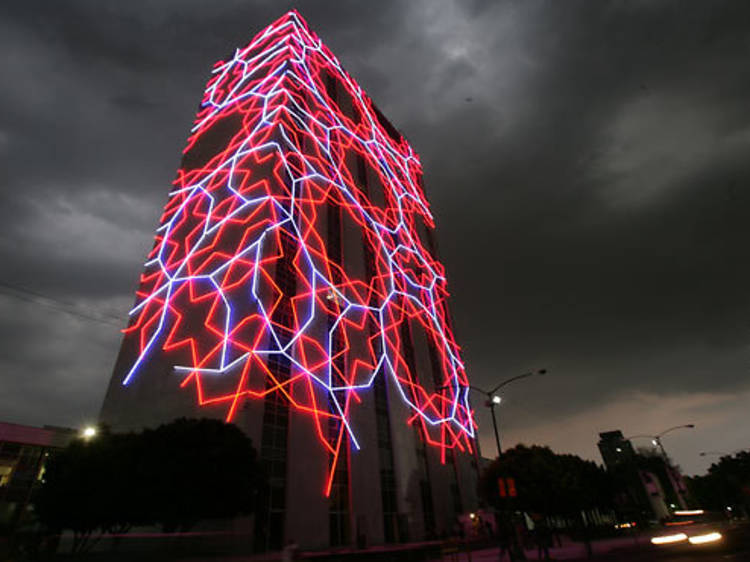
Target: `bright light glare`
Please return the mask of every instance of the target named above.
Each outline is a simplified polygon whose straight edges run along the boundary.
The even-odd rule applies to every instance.
[[[655,446],[659,445],[658,444],[658,442],[654,439],[653,438],[652,443]]]
[[[722,539],[722,535],[718,532],[712,532],[705,534],[692,536],[688,539],[691,544],[703,544],[717,541]]]
[[[92,426],[88,426],[82,430],[82,435],[85,439],[89,439],[92,438],[96,436],[97,432],[96,428]]]
[[[674,515],[679,516],[685,516],[700,515],[704,514],[704,510],[702,509],[696,509],[692,510],[678,510],[674,511]]]
[[[689,539],[685,533],[678,533],[676,534],[668,535],[656,537],[651,537],[651,543],[657,545],[662,544],[666,544],[684,541],[684,540]]]
[[[497,405],[501,403],[502,400],[500,396],[496,395],[492,397],[492,402]]]

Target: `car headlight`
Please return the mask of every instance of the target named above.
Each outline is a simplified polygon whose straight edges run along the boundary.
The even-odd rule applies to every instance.
[[[718,532],[714,532],[698,535],[692,536],[688,539],[691,544],[702,544],[714,542],[718,541],[722,539],[722,535]]]
[[[684,541],[688,539],[688,536],[684,533],[675,533],[677,534],[665,535],[651,538],[651,543],[657,545],[663,544],[667,544]]]

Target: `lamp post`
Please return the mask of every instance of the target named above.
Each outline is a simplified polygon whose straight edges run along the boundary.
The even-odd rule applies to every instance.
[[[691,429],[695,427],[695,424],[683,424],[671,427],[655,435],[641,434],[626,438],[627,439],[642,437],[651,439],[654,446],[660,449],[666,475],[677,497],[681,507],[685,509],[687,506],[685,495],[686,490],[682,481],[679,473],[671,467],[667,454],[661,440],[664,435],[670,432],[680,429]]]
[[[661,437],[670,432],[680,429],[691,429],[695,427],[695,424],[684,424],[671,427],[657,434],[652,435],[646,434],[633,435],[625,438],[627,440],[637,438],[650,438],[654,447],[658,446],[665,461],[668,465],[668,457],[661,441]]]
[[[96,426],[90,425],[83,428],[80,433],[80,437],[85,441],[89,441],[96,437],[98,433]]]
[[[485,406],[489,407],[491,412],[498,457],[501,453],[501,445],[499,436],[499,432],[495,408],[502,402],[502,398],[497,393],[501,388],[512,382],[535,375],[543,375],[547,373],[546,369],[538,369],[533,371],[528,372],[512,377],[501,382],[489,391],[475,386],[470,386],[469,388],[483,394],[486,398]]]

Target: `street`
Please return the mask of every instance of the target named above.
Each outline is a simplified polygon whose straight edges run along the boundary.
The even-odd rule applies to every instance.
[[[666,561],[673,562],[682,562],[695,561],[708,562],[735,561],[737,562],[750,560],[750,549],[745,548],[739,551],[730,552],[724,551],[697,551],[680,553],[664,552],[653,552],[637,551],[601,557],[596,557],[592,560],[597,560],[617,562],[622,562],[634,560],[646,562]]]
[[[577,542],[565,542],[560,546],[550,548],[550,559],[559,561],[564,560],[590,560],[612,562],[628,562],[632,561],[645,562],[680,562],[693,561],[708,562],[731,561],[735,562],[750,561],[750,526],[735,527],[728,535],[728,539],[720,545],[705,547],[698,547],[685,545],[675,548],[658,548],[650,545],[646,536],[632,537],[615,537],[592,542],[593,558],[587,558],[585,546]],[[454,558],[444,557],[443,560],[455,562],[503,562],[508,561],[507,553],[500,559],[497,547],[473,551],[469,554],[465,552]],[[539,560],[536,549],[527,549],[525,553],[526,561]]]
[[[707,562],[741,562],[750,561],[750,547],[735,551],[697,551],[680,553],[651,551],[646,549],[597,555],[589,560],[604,562],[628,562],[632,561],[645,562],[690,562],[694,561]],[[463,553],[456,562],[498,562],[498,556],[497,549],[473,552],[470,559]],[[551,560],[587,560],[584,556],[577,556],[569,557],[564,554],[557,556],[553,555]],[[538,560],[536,553],[527,552],[526,557],[528,561]],[[508,560],[507,555],[500,559],[504,562]]]

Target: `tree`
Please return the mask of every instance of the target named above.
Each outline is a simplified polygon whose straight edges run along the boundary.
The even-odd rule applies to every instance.
[[[610,475],[603,469],[592,462],[570,454],[556,454],[549,447],[517,445],[503,453],[485,469],[480,477],[480,493],[486,501],[500,510],[500,520],[515,547],[518,543],[510,523],[512,510],[519,510],[542,515],[541,528],[544,528],[544,517],[555,515],[571,517],[580,522],[575,524],[584,540],[589,557],[591,556],[590,535],[582,518],[581,511],[601,507],[611,507],[613,499],[613,485]],[[517,496],[511,500],[500,497],[498,481],[501,477],[514,479]]]
[[[153,520],[163,526],[165,530],[187,530],[199,520],[206,518],[225,518],[253,511],[256,492],[261,484],[262,477],[258,467],[257,456],[248,437],[235,426],[208,419],[199,420],[181,419],[156,429],[143,431],[144,447],[149,453],[143,457],[149,465],[140,468],[149,481],[144,484],[144,488],[149,490],[152,499],[148,502]]]
[[[688,479],[688,484],[692,493],[702,507],[717,510],[723,510],[727,507],[746,512],[750,511],[750,452],[745,451],[732,455],[722,456],[717,464],[713,462],[706,475],[692,477]]]
[[[134,434],[116,435],[104,430],[95,441],[74,440],[66,449],[56,454],[47,464],[42,487],[34,499],[35,511],[42,522],[55,534],[70,528],[74,533],[73,552],[83,550],[92,544],[92,539],[97,531],[112,531],[121,529],[129,524],[136,509],[134,505],[138,491],[126,477],[127,458],[137,457],[130,452],[137,445]],[[121,486],[112,483],[124,481]]]
[[[505,507],[498,491],[498,477],[510,477],[514,478],[518,495],[513,507],[520,510],[539,513],[545,515],[567,515],[576,514],[583,510],[598,507],[608,507],[612,505],[613,489],[610,477],[603,469],[591,461],[586,461],[574,455],[566,454],[556,454],[549,447],[519,445],[504,452],[484,470],[480,478],[480,492],[487,502],[499,508]]]
[[[207,518],[227,518],[253,511],[256,492],[261,484],[262,477],[250,439],[235,426],[215,420],[180,419],[153,429],[147,429],[140,433],[115,434],[105,430],[89,441],[76,440],[52,459],[47,468],[43,485],[34,502],[40,520],[54,533],[70,528],[74,533],[73,551],[80,551],[90,547],[102,533],[127,531],[131,526],[158,524],[166,531],[187,530],[199,520]]]

